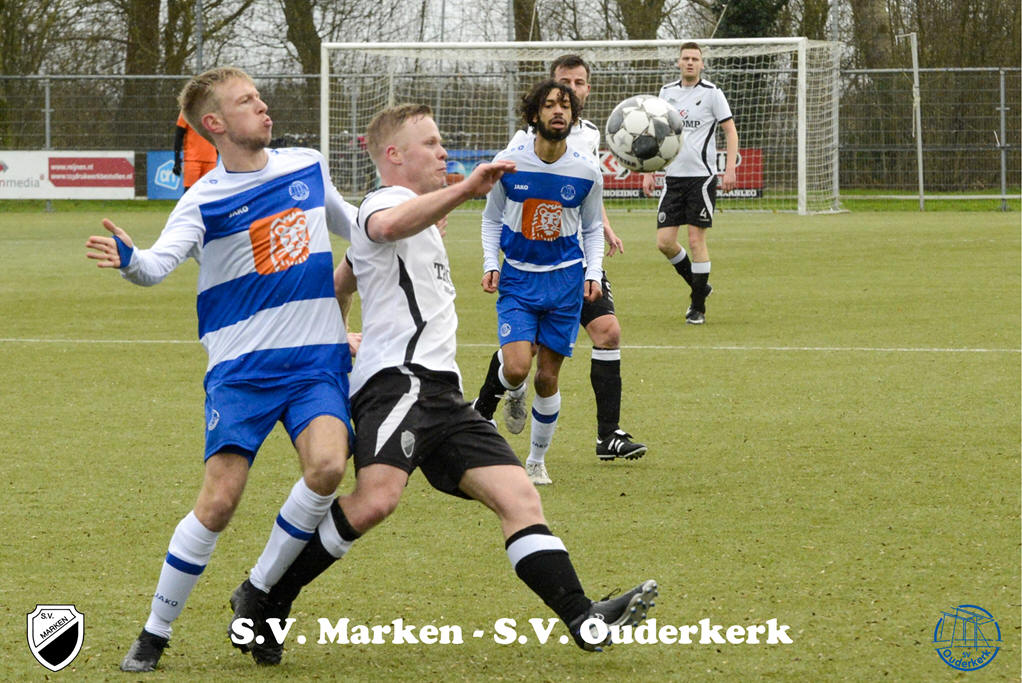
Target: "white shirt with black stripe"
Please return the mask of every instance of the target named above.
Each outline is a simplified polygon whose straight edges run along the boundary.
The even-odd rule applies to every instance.
[[[683,120],[685,133],[682,149],[666,168],[666,175],[672,177],[706,177],[718,174],[715,136],[718,125],[733,118],[729,105],[722,91],[712,83],[705,80],[699,80],[694,86],[685,86],[679,81],[664,85],[658,96],[673,106],[680,114]]]
[[[353,396],[370,378],[383,369],[417,364],[434,371],[456,373],[461,384],[460,372],[455,360],[457,319],[454,303],[456,294],[451,279],[449,262],[439,229],[434,225],[411,236],[392,242],[376,242],[370,239],[367,230],[368,219],[375,213],[396,206],[417,196],[411,189],[399,186],[378,188],[366,196],[359,209],[356,229],[352,229],[351,244],[346,255],[357,279],[361,305],[363,339],[350,378],[350,391]]]

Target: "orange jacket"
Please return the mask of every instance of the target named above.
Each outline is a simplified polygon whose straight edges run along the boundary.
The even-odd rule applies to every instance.
[[[183,183],[185,187],[190,187],[206,173],[216,166],[218,155],[216,148],[204,138],[193,130],[180,113],[177,122],[177,127],[184,130],[183,141]],[[182,152],[175,144],[175,159]]]

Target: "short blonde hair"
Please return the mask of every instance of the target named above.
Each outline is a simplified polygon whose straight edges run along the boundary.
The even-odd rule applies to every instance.
[[[192,77],[179,93],[178,102],[182,114],[189,125],[198,133],[210,142],[214,142],[209,133],[202,124],[202,118],[205,114],[219,110],[220,103],[215,90],[218,86],[230,80],[239,79],[252,83],[251,77],[242,69],[228,66],[214,68]]]
[[[419,117],[433,117],[433,112],[429,104],[422,104],[406,103],[387,108],[377,113],[370,122],[366,134],[366,141],[369,153],[374,163],[378,163],[387,145],[406,121]]]

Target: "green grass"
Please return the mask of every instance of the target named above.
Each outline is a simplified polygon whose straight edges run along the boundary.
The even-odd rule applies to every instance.
[[[651,448],[636,462],[599,463],[593,453],[595,420],[585,335],[562,372],[562,418],[547,462],[555,484],[540,490],[550,526],[567,544],[588,593],[596,597],[653,576],[662,584],[654,615],[660,624],[751,624],[774,618],[791,627],[792,645],[631,645],[593,656],[556,642],[501,645],[468,635],[506,617],[519,621],[552,616],[510,569],[493,515],[480,506],[437,494],[415,474],[396,513],[308,591],[296,607],[296,630],[316,639],[319,616],[367,624],[458,624],[467,632],[465,645],[294,645],[278,670],[258,669],[226,643],[227,597],[259,554],[275,513],[298,473],[295,455],[279,427],[260,453],[241,507],[175,629],[174,641],[151,680],[251,679],[460,680],[1018,680],[1020,668],[1020,236],[1018,214],[867,212],[815,217],[722,213],[710,235],[714,288],[705,327],[684,326],[684,284],[653,247],[652,215],[612,214],[627,251],[607,262],[625,338],[623,425]],[[3,383],[3,549],[0,560],[0,669],[5,679],[40,679],[45,673],[25,646],[25,615],[39,603],[73,603],[86,615],[85,646],[73,665],[75,678],[126,680],[116,666],[143,623],[172,528],[192,506],[201,477],[203,352],[195,338],[195,264],[188,263],[155,289],[137,288],[85,261],[83,243],[107,214],[145,246],[154,240],[167,213],[118,203],[102,213],[87,205],[56,212],[0,213]],[[446,237],[459,296],[459,359],[470,398],[476,392],[495,341],[494,298],[482,293],[477,214],[455,213]],[[965,602],[982,606],[998,619],[1004,648],[982,672],[959,675],[940,661],[930,642],[941,611]],[[524,458],[528,439],[515,435],[510,442]]]

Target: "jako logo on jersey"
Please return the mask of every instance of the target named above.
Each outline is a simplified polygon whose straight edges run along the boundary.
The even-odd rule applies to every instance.
[[[296,201],[302,201],[309,197],[310,193],[310,189],[304,182],[296,180],[289,185],[288,192],[292,199]]]
[[[306,215],[301,209],[293,208],[252,223],[249,230],[256,270],[261,274],[268,274],[282,271],[307,260],[309,256],[309,246],[310,240]]]
[[[530,198],[524,201],[522,207],[522,234],[526,239],[540,241],[553,241],[561,236],[562,205],[555,201],[542,200]]]
[[[570,184],[562,186],[560,193],[561,198],[566,201],[571,201],[576,195],[576,190],[574,186]]]
[[[229,213],[228,218],[230,218],[241,215],[247,213],[249,209],[247,205],[245,205]]]
[[[521,190],[526,191],[530,188],[529,187],[528,185],[519,184],[515,184],[513,188],[515,190]]]

